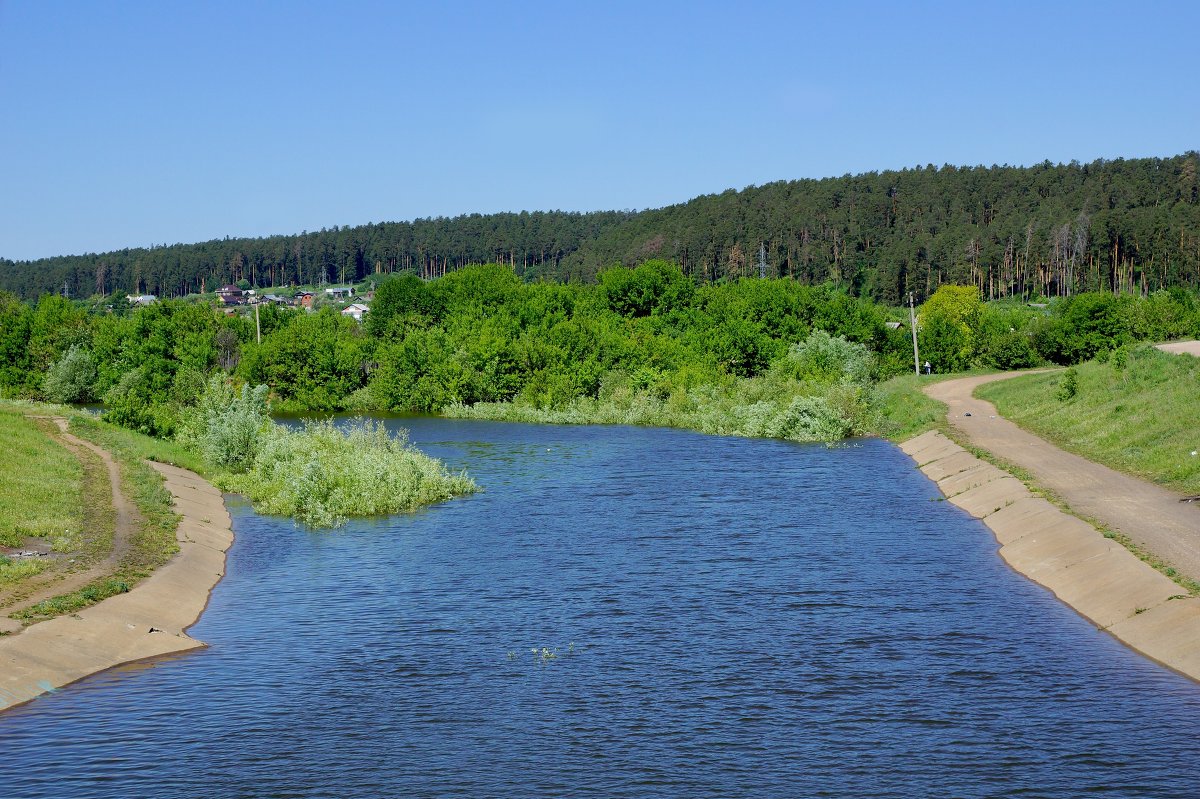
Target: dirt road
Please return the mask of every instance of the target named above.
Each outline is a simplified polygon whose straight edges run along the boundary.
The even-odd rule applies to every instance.
[[[1187,354],[1200,357],[1200,341],[1187,341],[1185,342],[1176,342],[1157,345],[1157,348],[1165,352],[1176,354]]]
[[[971,396],[975,388],[984,383],[1017,376],[1014,372],[949,380],[929,386],[924,390],[928,395],[947,404],[949,421],[973,444],[1027,471],[1038,485],[1054,493],[1076,513],[1126,535],[1133,541],[1192,579],[1200,580],[1200,503],[1183,503],[1180,496],[1146,481],[1123,474],[1062,450],[1027,432],[1001,417],[990,403]]]

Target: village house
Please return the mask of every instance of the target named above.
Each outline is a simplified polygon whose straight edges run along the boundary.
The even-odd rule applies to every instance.
[[[350,287],[340,287],[329,287],[324,290],[326,295],[335,300],[343,299],[349,299],[353,293],[353,289]]]
[[[361,323],[363,316],[370,310],[367,305],[360,303],[353,303],[342,310],[341,314],[352,318]]]
[[[243,305],[245,301],[245,295],[242,289],[233,284],[224,286],[216,291],[218,297],[225,306]]]
[[[126,300],[130,305],[143,306],[147,306],[152,304],[157,301],[156,295],[145,294],[143,295],[126,295]]]
[[[294,299],[294,304],[305,308],[310,309],[313,307],[314,293],[306,291],[295,292]]]

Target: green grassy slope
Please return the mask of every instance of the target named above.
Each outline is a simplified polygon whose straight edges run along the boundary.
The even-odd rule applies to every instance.
[[[43,538],[52,543],[60,537],[73,538],[78,535],[82,524],[82,469],[78,460],[38,427],[38,422],[15,412],[0,409],[0,447],[7,457],[0,459],[0,544],[20,548],[25,536]]]

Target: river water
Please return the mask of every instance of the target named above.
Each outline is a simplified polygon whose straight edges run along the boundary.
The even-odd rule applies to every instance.
[[[1200,794],[1199,687],[1127,650],[1000,562],[991,533],[954,507],[890,444],[870,439],[835,449],[656,429],[539,426],[408,418],[414,443],[472,474],[486,491],[412,516],[357,522],[331,533],[308,532],[229,500],[237,536],[225,577],[193,632],[210,649],[109,671],[0,716],[0,796],[7,797],[978,797],[1195,797]]]

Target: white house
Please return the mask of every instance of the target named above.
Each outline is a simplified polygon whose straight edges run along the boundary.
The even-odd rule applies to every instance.
[[[342,310],[340,314],[354,318],[356,321],[361,322],[363,317],[370,309],[367,305],[359,303],[353,303]]]

